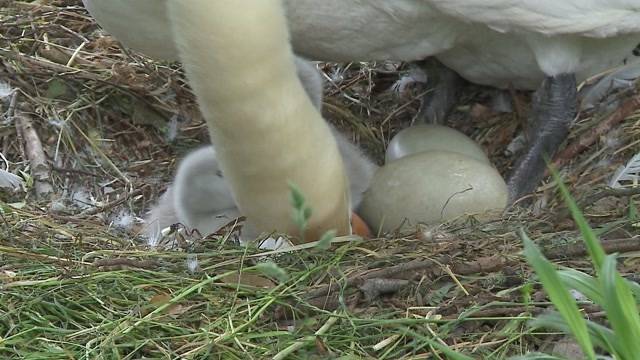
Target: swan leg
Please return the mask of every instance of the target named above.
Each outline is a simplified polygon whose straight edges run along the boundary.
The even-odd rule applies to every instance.
[[[418,118],[429,124],[444,124],[446,118],[458,100],[458,96],[464,81],[458,74],[444,65],[435,58],[429,58],[416,64],[420,66],[427,75],[427,93],[423,96],[421,106],[418,114]]]
[[[542,179],[546,168],[546,160],[551,158],[561,144],[566,139],[571,124],[576,115],[577,109],[577,95],[576,80],[574,74],[560,74],[545,79],[539,89],[533,94],[532,109],[525,134],[528,144],[524,154],[520,157],[508,182],[509,192],[509,203],[511,204],[521,197],[534,191]]]

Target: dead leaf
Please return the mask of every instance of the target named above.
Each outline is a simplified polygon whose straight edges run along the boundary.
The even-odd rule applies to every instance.
[[[189,310],[192,306],[187,306],[177,303],[171,305],[164,310],[164,313],[171,316],[175,318]],[[148,302],[153,305],[157,308],[169,302],[172,298],[171,294],[161,293],[153,296]],[[147,313],[150,311],[146,311],[143,313]]]

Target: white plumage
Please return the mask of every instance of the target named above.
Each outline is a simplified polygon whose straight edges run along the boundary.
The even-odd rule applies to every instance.
[[[635,60],[632,51],[640,42],[640,0],[560,0],[556,1],[494,0],[285,0],[294,51],[313,60],[336,61],[364,61],[390,59],[409,61],[435,56],[468,80],[481,84],[505,87],[510,83],[519,88],[536,89],[543,76],[564,72],[576,72],[579,80],[625,62]],[[165,0],[83,0],[85,5],[104,27],[127,45],[157,58],[175,59],[175,49],[166,25]]]
[[[545,165],[542,155],[551,156],[564,140],[576,111],[575,83],[612,68],[638,62],[640,53],[640,0],[634,0],[316,0],[285,0],[294,52],[309,59],[327,61],[418,60],[433,56],[466,79],[475,83],[503,88],[538,90],[533,107],[528,138],[531,142],[517,164],[509,184],[513,200],[533,190],[541,178]],[[163,10],[165,0],[83,0],[97,20],[123,42],[153,56],[171,58],[174,53],[171,34],[163,27],[166,22]]]

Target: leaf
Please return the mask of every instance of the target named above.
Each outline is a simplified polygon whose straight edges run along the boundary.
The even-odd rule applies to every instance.
[[[166,303],[170,301],[171,299],[171,295],[164,293],[160,293],[155,295],[148,301],[152,304],[155,305],[161,305]]]
[[[45,93],[45,97],[52,99],[63,98],[68,97],[70,91],[66,83],[59,79],[54,79],[49,81],[47,85],[48,85],[47,89]]]
[[[330,230],[326,232],[322,235],[322,236],[318,241],[316,247],[317,248],[321,250],[327,250],[330,248],[332,240],[334,239],[336,235],[336,231],[334,230]]]
[[[612,330],[594,322],[590,321],[586,321],[588,331],[590,338],[596,346],[610,353],[616,353],[616,349],[618,346],[618,342],[616,337]],[[565,321],[559,313],[555,312],[544,314],[529,322],[529,325],[534,328],[543,328],[559,330],[565,333],[570,333],[570,329]]]
[[[292,206],[296,209],[301,209],[305,206],[306,200],[300,188],[296,185],[292,183],[289,184],[290,192],[290,199]]]
[[[597,273],[599,271],[604,260],[605,253],[596,235],[589,225],[587,221],[577,205],[575,201],[562,181],[557,171],[553,166],[548,166],[554,179],[557,184],[561,194],[570,211],[571,214],[583,237],[587,250]]]
[[[22,209],[26,206],[26,202],[22,201],[23,202],[8,203],[7,205],[12,208],[17,209]]]
[[[609,186],[613,188],[622,188],[631,186],[638,183],[640,179],[640,152],[630,159],[626,165],[622,166],[617,169],[609,183]]]
[[[14,190],[16,190],[20,188],[24,188],[24,180],[19,176],[5,170],[0,169],[0,188],[8,188]]]
[[[600,284],[597,279],[587,274],[573,269],[567,268],[559,271],[557,271],[563,283],[567,288],[574,289],[585,295],[590,300],[597,304],[602,305],[604,300],[600,286]]]
[[[184,313],[192,307],[182,305],[177,303],[166,306],[165,310],[166,314],[171,316],[176,317]],[[167,304],[171,301],[172,297],[170,294],[164,293],[160,293],[153,296],[148,302],[156,307],[156,308]]]
[[[274,278],[280,282],[284,282],[288,280],[289,276],[287,272],[283,269],[273,262],[269,261],[263,262],[257,264],[252,268],[267,276]]]
[[[622,355],[621,359],[634,359],[640,352],[640,317],[635,300],[627,283],[616,270],[617,263],[615,254],[605,256],[600,278],[605,300],[603,305],[612,328],[618,338],[620,346],[618,349]]]
[[[549,297],[567,324],[576,340],[588,359],[595,359],[595,354],[591,340],[588,333],[585,321],[575,301],[562,283],[559,275],[556,270],[552,265],[543,255],[537,247],[528,237],[523,230],[520,230],[520,236],[524,244],[524,253],[528,261],[534,269]]]
[[[259,275],[244,272],[242,273],[236,273],[227,275],[221,278],[222,282],[229,284],[238,284],[258,288],[272,289],[277,285],[274,282],[267,278]]]

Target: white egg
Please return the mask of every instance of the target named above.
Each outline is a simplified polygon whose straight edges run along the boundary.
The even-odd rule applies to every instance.
[[[469,156],[485,163],[490,164],[490,162],[482,147],[473,140],[460,132],[447,126],[422,124],[403,129],[391,140],[387,149],[385,161],[387,163],[404,157],[409,155],[427,151],[449,151],[458,153]]]
[[[415,226],[417,223],[438,224],[465,214],[482,214],[486,216],[497,214],[506,207],[508,191],[505,182],[496,169],[489,164],[458,153],[446,151],[430,151],[406,156],[379,168],[361,204],[360,213],[374,233],[380,230],[387,232],[397,229],[401,225]]]

